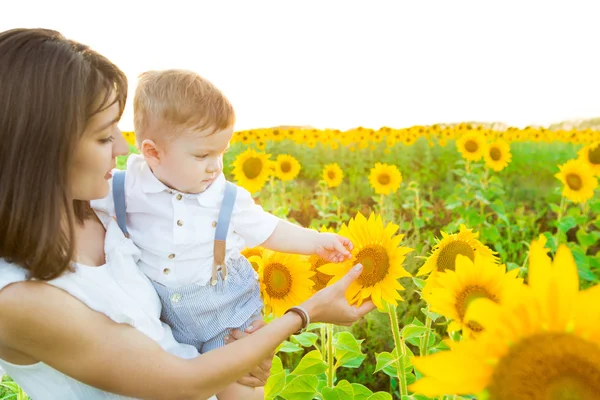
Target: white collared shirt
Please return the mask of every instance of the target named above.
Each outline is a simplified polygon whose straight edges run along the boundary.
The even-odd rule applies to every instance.
[[[168,287],[176,287],[192,284],[204,285],[210,280],[212,272],[215,228],[223,198],[226,181],[223,173],[201,194],[186,194],[170,189],[156,178],[142,156],[133,154],[128,157],[125,184],[127,227],[131,238],[141,251],[141,258],[138,264],[144,273],[151,279]],[[234,259],[240,257],[240,251],[247,247],[254,247],[261,244],[269,238],[274,231],[279,219],[256,204],[247,190],[239,186],[226,241],[226,259]],[[106,199],[91,201],[92,207],[115,217],[111,180],[109,193]]]

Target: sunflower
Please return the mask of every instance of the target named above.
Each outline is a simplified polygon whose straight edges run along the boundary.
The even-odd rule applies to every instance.
[[[560,172],[555,175],[564,185],[562,195],[575,203],[583,203],[590,199],[594,196],[594,191],[598,184],[598,182],[588,164],[580,159],[574,159],[576,160],[571,160],[560,166]]]
[[[369,180],[371,185],[377,194],[386,195],[397,191],[402,181],[402,176],[397,166],[381,163],[376,163],[374,167],[370,171]]]
[[[301,167],[300,163],[291,155],[282,154],[277,156],[276,163],[276,175],[280,180],[284,181],[288,181],[292,180],[299,174]]]
[[[485,148],[485,139],[481,133],[476,131],[470,131],[462,135],[457,141],[457,146],[460,152],[465,159],[469,161],[479,161],[483,157]]]
[[[476,321],[484,328],[484,332],[475,340],[462,342],[454,345],[453,350],[437,353],[431,356],[413,358],[413,365],[426,376],[411,386],[411,390],[432,397],[446,393],[461,394],[480,393],[487,398],[500,400],[513,399],[597,399],[600,392],[600,308],[595,306],[600,303],[600,285],[580,292],[576,264],[570,250],[564,245],[560,246],[552,262],[545,248],[545,239],[542,235],[539,241],[534,241],[531,246],[529,261],[529,286],[523,285],[521,290],[503,304],[497,304],[487,299],[477,299],[468,307],[467,318]]]
[[[455,260],[457,255],[460,254],[468,257],[471,261],[475,261],[475,255],[478,254],[496,260],[495,253],[490,249],[478,240],[479,233],[466,228],[465,224],[461,224],[459,233],[449,234],[441,230],[442,239],[436,239],[437,242],[433,248],[432,253],[422,267],[418,271],[417,276],[421,276],[434,272],[443,272],[447,270],[455,270]]]
[[[462,329],[464,337],[470,337],[481,332],[481,326],[474,322],[465,319],[467,307],[475,298],[487,298],[497,303],[503,303],[507,297],[512,296],[515,290],[519,290],[523,280],[517,277],[518,269],[514,269],[507,274],[505,265],[497,265],[484,256],[476,253],[474,263],[469,257],[458,254],[455,262],[456,266],[455,270],[447,270],[437,276],[437,282],[439,287],[432,289],[431,293],[424,293],[424,298],[430,306],[431,310],[444,316],[453,321],[448,328],[451,333]]]
[[[275,252],[264,248],[262,257],[254,256],[249,259],[250,262],[254,262],[258,264],[259,276],[261,284],[261,291],[265,304],[265,310],[266,314],[274,313],[277,316],[281,316],[289,307],[300,304],[312,295],[313,282],[311,279],[315,272],[310,271],[310,266],[305,257],[298,255]]]
[[[123,131],[122,134],[127,142],[130,146],[135,146],[136,144],[136,139],[135,132],[131,131]]]
[[[245,258],[249,260],[253,268],[256,272],[259,272],[259,264],[255,261],[250,261],[251,257],[257,256],[262,258],[263,250],[265,250],[261,247],[255,247],[253,248],[247,248],[240,253],[245,257]]]
[[[586,162],[591,168],[593,172],[596,176],[600,176],[600,142],[596,142],[581,149],[579,153],[579,158]]]
[[[512,157],[509,144],[503,140],[499,140],[488,145],[484,154],[484,158],[486,165],[494,171],[498,172],[505,168],[509,163],[511,161]]]
[[[325,166],[322,173],[323,179],[327,184],[331,188],[339,186],[343,180],[343,171],[337,163],[332,163]]]
[[[433,288],[438,287],[437,278],[438,274],[448,270],[455,271],[456,262],[456,258],[459,254],[467,257],[474,262],[476,253],[496,264],[497,258],[494,252],[478,240],[479,233],[475,232],[461,224],[459,233],[449,234],[445,232],[441,231],[442,239],[438,240],[426,262],[417,272],[417,276],[430,274],[423,292],[424,295],[430,292]]]
[[[346,294],[348,301],[352,304],[360,305],[364,301],[370,298],[380,310],[385,310],[385,302],[396,305],[398,300],[403,301],[397,291],[405,289],[398,283],[398,278],[411,276],[403,267],[405,255],[413,249],[399,246],[404,235],[394,235],[399,227],[389,222],[385,228],[381,216],[371,214],[368,220],[359,212],[347,225],[342,225],[339,234],[351,240],[354,246],[352,259],[338,264],[327,264],[319,268],[319,271],[334,276],[329,282],[329,286],[341,279],[355,264],[360,263],[363,267],[363,271],[359,278],[351,284]]]
[[[251,193],[254,193],[260,191],[271,175],[271,170],[269,167],[269,161],[270,155],[262,152],[258,152],[253,149],[248,149],[237,156],[233,163],[233,175],[238,184],[246,189]]]
[[[320,290],[327,286],[332,277],[332,276],[319,271],[319,268],[329,263],[318,255],[314,254],[307,259],[311,267],[311,271],[314,271],[316,273],[311,278],[314,283],[313,289],[315,292]],[[324,224],[319,231],[322,232],[328,232],[333,233],[335,229],[331,228],[327,228]]]

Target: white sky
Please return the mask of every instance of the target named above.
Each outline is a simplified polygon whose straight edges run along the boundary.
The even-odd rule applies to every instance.
[[[130,79],[131,94],[138,74],[149,69],[184,68],[194,70],[214,82],[232,101],[238,116],[237,130],[280,125],[307,125],[345,129],[358,126],[377,128],[384,126],[396,127],[468,120],[499,121],[518,126],[533,124],[545,125],[562,120],[600,116],[600,1],[461,1],[310,1],[149,1],[107,0],[94,2],[54,0],[32,1],[0,0],[0,30],[18,27],[43,27],[52,28],[101,52],[123,69]],[[120,128],[132,129],[131,97]]]

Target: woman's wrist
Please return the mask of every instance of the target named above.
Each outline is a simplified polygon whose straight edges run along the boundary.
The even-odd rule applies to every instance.
[[[313,300],[312,298],[311,298],[300,304],[300,308],[301,306],[306,312],[311,322],[322,322],[317,318],[319,318],[316,305]]]
[[[303,320],[301,316],[298,314],[293,312],[289,312],[285,314],[284,314],[281,319],[288,318],[291,322],[293,326],[292,327],[293,330],[291,332],[288,336],[290,336],[302,328],[303,324]]]

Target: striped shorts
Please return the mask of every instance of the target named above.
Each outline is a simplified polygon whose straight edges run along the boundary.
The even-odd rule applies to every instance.
[[[169,288],[156,282],[152,282],[162,302],[161,320],[171,327],[175,338],[178,342],[191,345],[197,348],[201,354],[224,345],[224,337],[229,334],[231,329],[245,329],[254,321],[262,318],[263,303],[260,294],[260,287],[256,273],[247,259],[243,256],[237,259],[227,261],[228,279],[223,281],[219,270],[218,281],[214,286],[209,283],[205,285],[192,284],[176,288]]]

